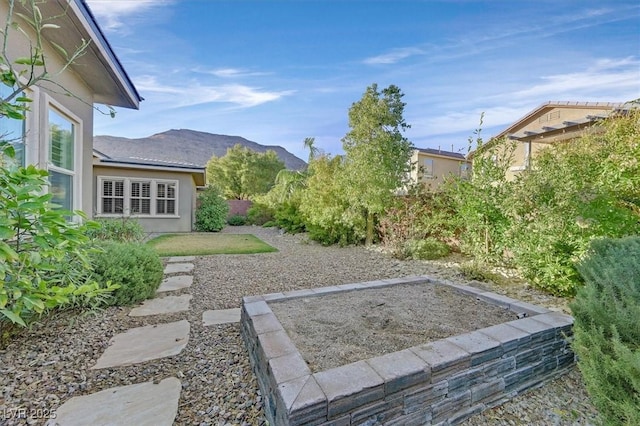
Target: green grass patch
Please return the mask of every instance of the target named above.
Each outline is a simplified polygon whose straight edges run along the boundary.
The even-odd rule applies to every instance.
[[[276,252],[277,250],[253,235],[249,234],[226,234],[204,233],[191,233],[187,234],[166,234],[149,241],[147,244],[154,248],[160,256],[214,255],[221,254],[250,254],[259,253]]]

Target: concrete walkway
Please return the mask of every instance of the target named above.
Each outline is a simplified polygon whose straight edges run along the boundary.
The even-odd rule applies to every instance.
[[[185,348],[189,340],[190,324],[186,319],[167,323],[161,321],[163,315],[189,311],[190,294],[168,295],[166,294],[188,288],[193,284],[194,255],[164,259],[167,263],[164,270],[165,278],[158,289],[154,299],[147,300],[130,311],[129,315],[134,317],[151,316],[157,317],[156,324],[131,329],[112,337],[106,350],[98,359],[92,369],[116,368],[153,360],[177,355]],[[158,383],[148,382],[106,389],[92,394],[72,398],[57,409],[57,419],[49,422],[46,426],[88,425],[127,426],[131,425],[168,426],[172,425],[177,414],[181,388],[181,381],[175,377],[169,377]],[[233,309],[204,311],[203,316],[203,326],[240,322],[240,308]]]

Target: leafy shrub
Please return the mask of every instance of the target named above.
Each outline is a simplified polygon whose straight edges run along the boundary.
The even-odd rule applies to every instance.
[[[362,239],[354,234],[353,229],[340,223],[335,223],[333,224],[326,224],[322,227],[318,225],[309,225],[307,228],[310,239],[318,242],[326,246],[336,244],[342,247],[349,245],[358,244]]]
[[[296,203],[292,202],[284,202],[276,208],[275,215],[275,221],[278,227],[291,234],[305,232],[306,228],[304,219]]]
[[[622,239],[608,239],[594,240],[586,257],[577,266],[586,285],[578,291],[575,301],[570,305],[575,318],[573,347],[579,359],[578,364],[593,402],[607,425],[640,425],[640,321],[640,237],[629,237]]]
[[[96,225],[89,221],[82,225],[67,221],[73,215],[84,218],[83,212],[71,212],[56,208],[51,202],[52,194],[43,194],[48,183],[48,173],[31,165],[23,168],[17,164],[13,147],[3,143],[0,147],[0,236],[0,331],[4,334],[9,322],[23,327],[36,316],[54,308],[76,305],[91,305],[92,299],[98,298],[113,290],[110,286],[101,287],[89,279],[89,238],[85,235],[88,228]]]
[[[490,266],[479,261],[475,260],[474,261],[462,263],[460,266],[460,271],[465,278],[472,281],[492,282],[498,284],[505,282],[505,278],[499,274],[492,271]]]
[[[247,220],[250,224],[262,226],[267,223],[274,220],[274,210],[268,206],[264,204],[254,202],[251,207],[247,211]]]
[[[142,244],[134,243],[123,243],[111,241],[98,242],[99,250],[92,254],[91,259],[94,271],[91,278],[100,283],[112,283],[120,286],[113,294],[113,298],[106,304],[119,306],[124,305],[130,305],[149,298],[153,297],[163,278],[163,265],[158,254],[150,247]]]
[[[144,229],[135,218],[125,217],[121,218],[103,218],[94,220],[100,227],[90,229],[87,234],[91,239],[104,240],[109,240],[123,242],[142,242],[146,235]]]
[[[203,232],[217,232],[224,228],[229,210],[229,206],[225,199],[221,196],[220,191],[214,187],[208,187],[205,191],[198,196],[199,205],[196,211],[196,220],[195,224],[196,230]]]
[[[241,226],[246,224],[248,219],[244,216],[240,215],[232,215],[234,216],[229,217],[227,221],[229,225],[234,226]]]
[[[434,238],[425,238],[427,239],[415,240],[409,240],[405,242],[403,249],[404,258],[410,258],[416,260],[431,260],[441,258],[448,255],[450,251],[449,247],[444,243]]]
[[[277,223],[274,221],[269,221],[265,223],[262,226],[266,228],[273,227],[277,227]]]

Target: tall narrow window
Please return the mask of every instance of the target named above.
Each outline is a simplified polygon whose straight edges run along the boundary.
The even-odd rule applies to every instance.
[[[460,166],[460,177],[464,179],[468,179],[470,174],[470,164],[466,163],[461,163]]]
[[[135,182],[131,182],[131,194],[130,198],[131,214],[151,214],[151,182],[137,182],[133,181]]]
[[[422,169],[423,173],[423,178],[431,178],[434,176],[434,172],[433,168],[434,164],[434,160],[432,159],[427,158],[423,160],[423,165]]]
[[[124,181],[110,180],[104,180],[102,183],[102,213],[109,214],[124,214]]]
[[[19,165],[25,166],[25,120],[8,117],[4,115],[0,115],[0,140],[9,143],[14,146],[15,154],[15,158]],[[14,89],[4,84],[0,84],[0,98],[4,99],[13,93]],[[24,95],[20,94],[17,97]]]
[[[156,210],[156,214],[175,214],[176,210],[176,185],[173,183],[157,183]]]
[[[74,209],[73,188],[75,173],[75,125],[68,119],[53,109],[49,109],[49,179],[51,186],[50,190],[53,196],[52,202],[59,205],[65,209],[70,210]]]

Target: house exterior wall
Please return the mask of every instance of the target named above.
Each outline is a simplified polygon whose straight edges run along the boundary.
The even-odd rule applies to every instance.
[[[98,185],[99,178],[104,177],[174,181],[178,181],[177,200],[177,214],[165,217],[160,216],[130,215],[136,217],[146,232],[163,233],[188,232],[192,231],[195,220],[196,188],[194,180],[191,174],[183,172],[178,172],[147,170],[140,170],[93,164],[93,188],[95,195],[95,204],[91,207],[95,217],[121,217],[123,215],[101,214],[99,206],[101,193],[101,189]]]
[[[93,102],[93,95],[87,84],[69,68],[60,74],[56,75],[63,65],[63,61],[56,50],[45,42],[43,46],[49,72],[56,83],[74,95],[68,96],[62,93],[62,89],[44,81],[25,94],[34,101],[29,105],[30,111],[26,114],[25,153],[25,163],[49,170],[51,165],[49,159],[49,109],[54,108],[56,112],[75,123],[74,169],[75,175],[73,179],[73,209],[80,209],[90,215],[92,208],[91,178],[92,174]],[[12,30],[8,36],[9,42],[7,46],[9,57],[15,58],[29,55],[29,41],[24,35]],[[8,4],[0,1],[0,25],[4,26],[4,20],[8,12]],[[33,39],[34,35],[28,31],[28,25],[21,26]]]
[[[429,188],[434,190],[440,187],[447,177],[452,176],[461,176],[461,164],[471,164],[464,160],[422,152],[418,150],[414,150],[411,159],[412,169],[410,173],[410,179],[412,183],[422,183]],[[432,161],[432,173],[429,177],[426,172],[424,163],[427,159]]]

